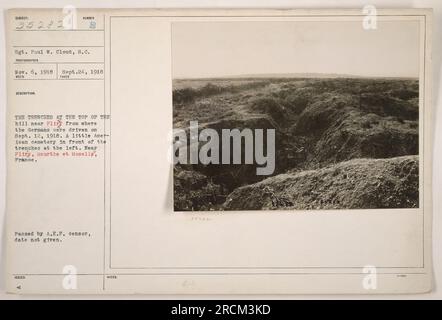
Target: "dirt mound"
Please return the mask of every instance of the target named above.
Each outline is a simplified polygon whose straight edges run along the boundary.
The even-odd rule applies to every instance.
[[[419,206],[419,171],[418,156],[406,156],[387,159],[355,159],[332,166],[319,169],[300,172],[290,172],[272,177],[255,184],[238,188],[228,196],[223,206],[224,210],[297,209],[331,209],[384,208],[414,208]]]
[[[399,120],[414,120],[418,118],[419,113],[418,104],[414,103],[408,99],[414,98],[414,92],[402,90],[403,91],[395,97],[388,95],[376,93],[364,93],[360,95],[359,108],[366,113],[373,113],[383,117],[390,116],[395,117]],[[404,99],[398,98],[400,97],[404,97]],[[391,91],[390,94],[394,94]]]
[[[257,112],[269,116],[277,122],[282,123],[287,120],[288,112],[282,103],[276,99],[272,98],[260,98],[253,101],[250,106],[250,110],[253,112]]]
[[[225,196],[222,195],[226,193],[221,186],[216,184],[209,178],[199,172],[191,170],[186,170],[178,166],[175,166],[174,171],[174,204],[175,210],[180,211],[211,210],[215,210],[219,204],[225,200]]]
[[[418,116],[416,106],[406,101],[399,101],[385,97],[371,95],[362,105],[358,95],[325,93],[315,102],[309,105],[301,114],[294,128],[294,136],[309,136],[308,154],[307,161],[314,165],[325,165],[356,158],[387,158],[414,154],[418,154]]]

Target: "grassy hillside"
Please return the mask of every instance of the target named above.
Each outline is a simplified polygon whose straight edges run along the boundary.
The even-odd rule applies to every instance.
[[[229,210],[290,209],[334,209],[345,208],[352,209],[365,208],[413,208],[418,207],[418,175],[419,171],[418,156],[405,156],[387,159],[354,159],[316,170],[310,170],[299,172],[289,172],[275,176],[254,184],[238,188],[229,195],[222,208]]]

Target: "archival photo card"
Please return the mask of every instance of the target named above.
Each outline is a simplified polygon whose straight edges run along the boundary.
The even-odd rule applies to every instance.
[[[432,194],[431,9],[337,10],[265,9],[70,9],[66,12],[59,9],[14,9],[6,12],[7,84],[7,166],[6,287],[12,293],[102,294],[127,293],[169,294],[372,294],[428,292],[432,287]]]

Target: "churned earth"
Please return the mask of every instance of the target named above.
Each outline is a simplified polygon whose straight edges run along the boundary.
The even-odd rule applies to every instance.
[[[173,116],[174,128],[187,128],[190,121],[198,121],[200,129],[211,128],[219,131],[223,129],[275,129],[276,137],[275,170],[271,176],[256,176],[256,165],[227,165],[177,164],[174,169],[174,210],[183,211],[286,209],[358,209],[381,208],[413,208],[419,205],[419,135],[418,81],[413,79],[365,78],[340,77],[328,78],[271,77],[174,80],[173,103]]]

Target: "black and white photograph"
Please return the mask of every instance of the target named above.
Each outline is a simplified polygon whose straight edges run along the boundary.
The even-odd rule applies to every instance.
[[[161,310],[167,318],[255,315],[277,316],[281,313],[267,299],[380,299],[441,298],[441,219],[432,219],[441,207],[440,140],[441,64],[442,2],[418,0],[399,5],[387,0],[368,2],[352,0],[324,4],[295,1],[253,5],[240,1],[180,6],[160,4],[119,7],[114,4],[82,7],[75,2],[62,8],[26,6],[19,7],[3,5],[5,22],[0,26],[5,42],[0,51],[4,83],[1,89],[4,128],[4,190],[3,255],[0,266],[5,272],[0,288],[0,299],[111,297],[172,300]],[[221,296],[226,302],[198,305],[194,299],[213,301]]]
[[[172,22],[173,123],[174,133],[174,211],[372,209],[419,208],[419,125],[420,103],[419,24],[415,21],[377,21],[375,27],[356,21],[258,21]]]

